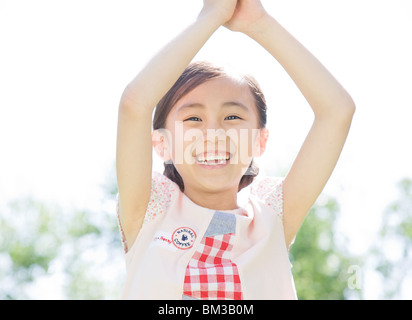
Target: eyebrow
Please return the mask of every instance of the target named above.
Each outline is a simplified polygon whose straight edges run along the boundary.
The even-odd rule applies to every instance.
[[[250,110],[247,106],[242,103],[238,101],[230,101],[223,103],[221,106],[225,108],[233,106],[239,107],[245,111],[248,112],[250,112]],[[205,107],[206,106],[200,103],[187,103],[185,104],[184,104],[177,109],[177,112],[180,112],[185,109],[190,108],[200,108],[204,109]]]

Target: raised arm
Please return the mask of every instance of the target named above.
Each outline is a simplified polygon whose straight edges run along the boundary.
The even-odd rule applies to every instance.
[[[196,20],[179,35],[158,52],[124,90],[119,107],[116,158],[117,179],[119,191],[119,216],[129,249],[137,236],[143,222],[146,209],[150,199],[152,163],[152,139],[151,135],[152,113],[157,103],[172,86],[196,54],[215,31],[232,16],[236,5],[236,0],[205,0],[203,8]]]
[[[321,192],[333,171],[339,157],[348,133],[355,108],[354,102],[346,91],[319,61],[271,16],[264,9],[260,0],[239,0],[237,8],[232,18],[226,25],[231,30],[243,32],[252,38],[265,48],[283,67],[291,77],[310,105],[314,113],[314,120],[313,125],[290,170],[285,178],[284,187],[284,210],[283,219],[286,244],[290,244],[297,232],[305,216]]]

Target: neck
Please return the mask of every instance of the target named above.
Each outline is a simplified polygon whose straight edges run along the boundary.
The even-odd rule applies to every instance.
[[[198,205],[202,207],[214,210],[232,210],[238,208],[237,201],[237,190],[231,190],[215,192],[201,192],[189,189],[184,192],[187,197],[193,202]]]

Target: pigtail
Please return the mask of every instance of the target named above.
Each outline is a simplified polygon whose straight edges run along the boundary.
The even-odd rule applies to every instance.
[[[178,185],[182,193],[184,192],[184,185],[183,180],[181,176],[178,172],[173,163],[166,163],[165,161],[164,166],[165,168],[163,174],[164,175],[172,181]]]
[[[252,161],[246,172],[242,177],[240,181],[238,191],[248,186],[253,182],[255,177],[259,174],[259,169],[257,165],[255,164],[253,160]]]

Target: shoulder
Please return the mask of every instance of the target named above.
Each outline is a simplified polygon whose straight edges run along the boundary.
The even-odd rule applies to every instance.
[[[172,181],[168,178],[162,174],[154,171],[152,174],[151,190],[150,199],[146,211],[143,224],[153,220],[157,217],[165,213],[171,203],[173,194],[180,191],[179,187]],[[119,214],[119,196],[117,193],[117,211]]]
[[[155,218],[165,214],[172,200],[172,195],[176,192],[180,191],[179,187],[172,181],[162,174],[156,172],[152,172],[151,194],[150,198],[145,214],[143,225],[148,222],[154,220]],[[118,224],[125,253],[127,253],[129,248],[126,239],[121,222],[120,217],[120,208],[119,193],[116,196],[116,209]]]
[[[151,194],[144,220],[144,223],[154,220],[157,217],[165,213],[170,205],[172,198],[173,194],[179,191],[179,187],[172,181],[164,175],[160,173],[154,171],[152,174]]]
[[[167,177],[159,172],[153,171],[152,174],[152,194],[153,192],[164,191],[174,191],[174,189],[179,187],[172,181]]]
[[[256,197],[262,201],[268,206],[273,209],[275,213],[281,216],[283,215],[283,191],[284,177],[274,177],[266,176],[264,177],[256,177],[251,185],[250,190],[250,194]]]

